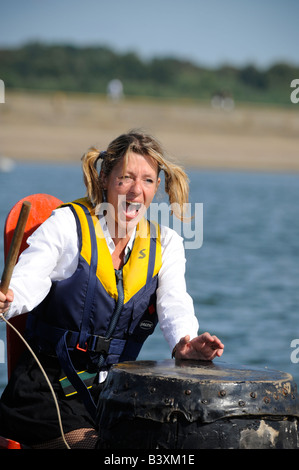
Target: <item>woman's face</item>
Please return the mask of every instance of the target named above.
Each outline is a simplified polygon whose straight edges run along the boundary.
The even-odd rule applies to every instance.
[[[103,187],[107,193],[108,213],[113,216],[115,223],[116,234],[119,234],[119,230],[126,234],[135,227],[146,211],[152,201],[160,183],[160,178],[158,178],[158,165],[156,161],[150,157],[131,152],[128,156],[127,165],[125,169],[123,159],[116,165],[108,176],[102,175],[102,179]]]

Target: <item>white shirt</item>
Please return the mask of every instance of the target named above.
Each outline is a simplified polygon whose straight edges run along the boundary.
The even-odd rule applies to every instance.
[[[79,253],[77,230],[75,218],[70,208],[66,207],[53,212],[50,218],[45,221],[27,240],[29,247],[22,253],[14,270],[10,286],[14,293],[14,300],[5,318],[9,318],[30,311],[40,303],[47,295],[51,287],[52,281],[65,279],[71,276],[77,268]],[[190,335],[191,339],[197,336],[198,324],[194,311],[193,301],[186,290],[185,275],[185,256],[183,240],[175,231],[167,227],[161,226],[162,266],[158,275],[157,304],[157,311],[160,327],[171,350],[184,335]],[[110,253],[112,254],[115,248],[114,243],[110,235],[104,217],[100,217],[100,221]],[[126,248],[132,248],[135,234],[134,232]]]

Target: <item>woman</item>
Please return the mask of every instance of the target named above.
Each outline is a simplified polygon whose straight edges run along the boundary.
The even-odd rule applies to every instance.
[[[0,292],[0,313],[5,313],[7,318],[30,311],[27,324],[28,336],[38,355],[57,394],[66,438],[72,448],[94,448],[97,437],[93,419],[97,397],[111,365],[120,361],[136,359],[144,341],[153,331],[158,321],[175,358],[211,360],[222,354],[224,346],[218,338],[207,333],[197,336],[198,325],[191,299],[187,293],[184,279],[185,261],[182,239],[171,229],[151,223],[144,218],[145,211],[150,205],[160,184],[160,171],[164,170],[166,191],[178,217],[183,218],[183,208],[188,199],[188,180],[182,169],[166,160],[158,142],[149,135],[134,131],[114,139],[104,153],[92,148],[83,158],[84,181],[87,189],[87,197],[58,208],[52,215],[28,240],[29,248],[24,252],[15,268],[9,292],[5,296]],[[4,435],[36,448],[56,448],[64,445],[60,437],[55,408],[48,388],[34,359],[26,353],[15,370],[3,394],[1,401],[1,421]],[[102,163],[98,174],[97,164],[100,159]]]

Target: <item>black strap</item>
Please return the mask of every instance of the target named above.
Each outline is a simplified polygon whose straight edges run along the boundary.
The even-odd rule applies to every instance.
[[[115,270],[116,281],[118,294],[118,298],[117,303],[106,334],[106,340],[110,340],[111,336],[112,335],[119,318],[123,305],[124,301],[123,278],[123,276],[122,269],[118,270]],[[105,358],[103,354],[102,354],[99,361],[99,369],[103,366]]]
[[[67,344],[67,330],[62,336],[58,342],[56,348],[56,354],[60,361],[61,366],[72,385],[76,389],[86,408],[92,417],[94,420],[96,416],[96,406],[91,396],[90,392],[87,388],[85,384],[78,375],[72,363],[71,359],[69,355]]]

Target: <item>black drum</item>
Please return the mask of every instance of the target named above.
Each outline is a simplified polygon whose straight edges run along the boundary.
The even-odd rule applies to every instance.
[[[99,438],[97,447],[103,449],[220,449],[298,448],[298,428],[299,404],[296,385],[290,374],[265,368],[251,368],[218,362],[184,361],[165,360],[160,362],[146,361],[126,362],[113,367],[109,374],[99,402],[98,411]]]

